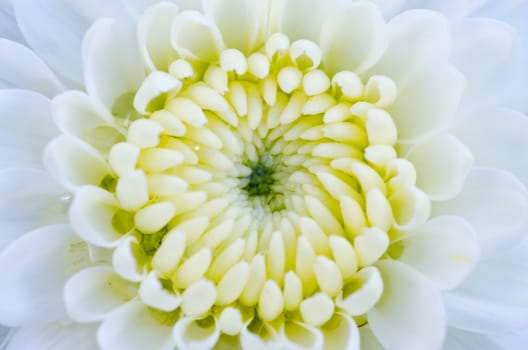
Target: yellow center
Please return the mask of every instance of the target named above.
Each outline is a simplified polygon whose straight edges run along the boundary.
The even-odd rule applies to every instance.
[[[372,76],[364,83],[357,74],[345,70],[329,77],[321,67],[321,50],[311,41],[301,40],[291,43],[282,33],[270,36],[263,48],[247,57],[235,49],[223,50],[217,62],[193,62],[181,59],[174,61],[166,72],[152,72],[134,95],[124,95],[115,102],[113,111],[127,131],[126,141],[113,145],[108,154],[108,162],[115,175],[105,177],[100,186],[116,194],[119,204],[113,212],[113,229],[121,234],[131,233],[130,246],[139,265],[171,295],[181,296],[181,311],[184,315],[205,319],[212,315],[218,317],[223,332],[236,335],[247,318],[248,310],[255,310],[259,320],[268,322],[288,318],[299,318],[311,325],[320,326],[328,322],[337,310],[342,310],[358,320],[377,302],[383,290],[379,272],[370,266],[397,253],[397,247],[388,249],[399,236],[399,230],[414,218],[414,211],[407,204],[425,196],[415,188],[416,174],[412,163],[398,157],[396,149],[397,130],[392,118],[384,109],[396,100],[396,85],[386,76]],[[134,113],[120,113],[123,103],[133,98]],[[421,200],[425,216],[429,216],[429,202]],[[171,311],[179,306],[175,303],[161,310]]]

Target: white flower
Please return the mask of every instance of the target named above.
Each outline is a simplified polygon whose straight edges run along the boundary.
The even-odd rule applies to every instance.
[[[527,26],[514,16],[528,9],[528,2],[512,1],[495,7],[488,1],[470,3],[430,1],[422,5],[438,11],[415,9],[405,1],[229,0],[179,1],[47,1],[19,0],[2,6],[5,26],[0,33],[13,40],[0,39],[0,126],[0,186],[2,190],[0,252],[0,323],[15,328],[6,349],[84,348],[131,349],[285,348],[290,349],[448,349],[518,347],[528,322],[525,230],[528,223],[528,163],[524,158],[528,118],[508,107],[524,108],[524,80],[515,61],[525,53],[515,29],[497,20],[464,18],[468,13],[497,15],[526,31]]]

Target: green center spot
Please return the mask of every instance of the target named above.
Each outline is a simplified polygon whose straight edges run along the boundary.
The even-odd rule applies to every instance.
[[[272,187],[275,181],[273,177],[274,172],[272,168],[263,164],[259,162],[251,167],[251,174],[247,177],[248,183],[243,189],[247,192],[250,197],[259,196],[269,196],[273,194],[273,190]]]

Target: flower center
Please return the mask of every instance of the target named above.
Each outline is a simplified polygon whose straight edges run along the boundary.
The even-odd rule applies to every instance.
[[[249,165],[251,171],[250,175],[244,178],[244,183],[247,183],[243,188],[247,193],[249,197],[261,197],[259,196],[268,197],[274,195],[273,186],[275,182],[274,175],[273,164],[266,164],[263,160],[259,160],[256,164]]]
[[[172,63],[167,72],[156,71],[149,75],[135,94],[127,93],[115,100],[113,111],[117,121],[126,131],[126,140],[112,145],[106,158],[113,173],[104,178],[99,186],[112,195],[100,207],[112,220],[112,230],[125,237],[114,251],[113,265],[117,273],[127,279],[141,283],[139,295],[144,304],[168,313],[180,307],[183,314],[195,318],[217,317],[224,333],[237,334],[249,316],[247,310],[254,310],[258,320],[268,322],[283,318],[298,318],[311,325],[320,326],[332,319],[337,307],[362,322],[361,318],[380,298],[383,287],[379,272],[373,266],[378,260],[391,257],[390,245],[409,221],[416,219],[414,208],[419,205],[424,208],[421,221],[429,216],[429,203],[415,186],[416,174],[411,163],[399,157],[395,148],[397,129],[390,115],[384,109],[396,100],[396,85],[386,76],[371,76],[365,84],[355,72],[343,71],[329,77],[321,67],[321,50],[313,43],[303,39],[292,43],[282,33],[270,36],[262,49],[247,56],[234,49],[223,50],[217,61],[207,63],[181,58]],[[132,101],[135,110],[126,109]]]

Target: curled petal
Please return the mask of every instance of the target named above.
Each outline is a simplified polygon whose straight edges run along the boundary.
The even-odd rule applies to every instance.
[[[360,347],[360,337],[356,323],[352,318],[341,313],[338,312],[321,328],[324,336],[324,349],[359,350],[364,348]],[[370,350],[372,348],[366,348]]]
[[[118,202],[112,194],[100,188],[93,186],[83,186],[77,192],[69,211],[70,219],[77,234],[84,240],[97,246],[106,247],[113,247],[117,246],[121,237],[124,232],[118,232],[119,225],[115,225],[119,222],[119,216],[115,216],[119,211],[119,206]]]
[[[83,185],[100,185],[103,179],[110,171],[106,162],[100,154],[90,145],[76,138],[64,135],[61,135],[48,144],[44,152],[44,162],[49,171],[67,188],[72,191]]]
[[[216,321],[213,316],[209,316],[204,319],[198,320],[191,318],[184,317],[179,320],[174,327],[172,333],[173,340],[177,347],[181,349],[197,350],[202,349],[213,349],[220,336],[220,330]]]

